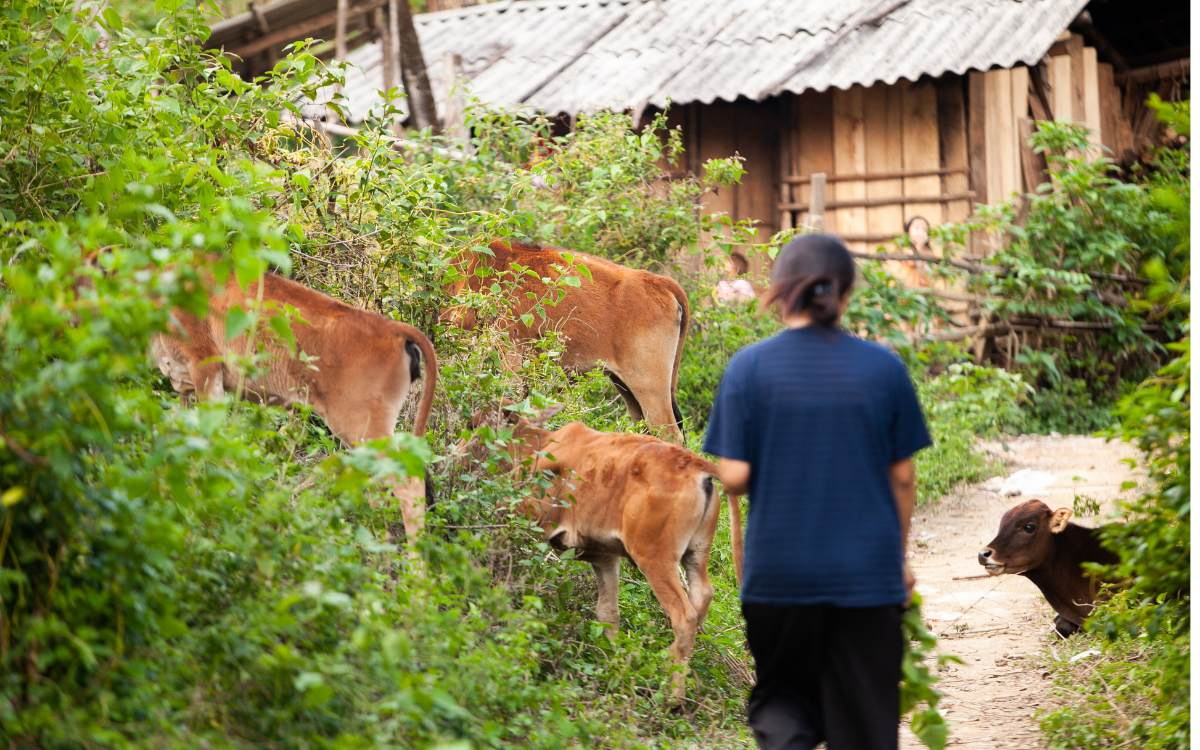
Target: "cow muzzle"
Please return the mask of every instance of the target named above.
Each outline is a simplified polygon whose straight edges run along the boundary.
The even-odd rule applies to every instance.
[[[977,558],[980,565],[984,567],[989,575],[998,575],[1005,572],[1005,565],[1001,562],[995,560],[993,556],[994,552],[990,547],[984,549],[979,552]]]

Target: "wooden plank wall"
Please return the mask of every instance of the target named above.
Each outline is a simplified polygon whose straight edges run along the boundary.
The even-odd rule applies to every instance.
[[[1118,155],[1131,145],[1131,131],[1121,115],[1121,93],[1114,81],[1112,65],[1098,62],[1097,52],[1093,47],[1086,46],[1079,35],[1065,35],[1051,50],[1045,64],[1048,72],[1047,81],[1055,120],[1082,124],[1089,129],[1091,142],[1097,155],[1102,145]]]
[[[967,137],[962,78],[949,76],[937,81],[871,86],[785,96],[789,133],[781,143],[780,162],[786,174],[780,189],[780,224],[796,226],[811,225],[809,180],[814,172],[826,172],[829,182],[824,228],[842,236],[852,248],[862,250],[888,243],[903,232],[907,222],[918,215],[934,225],[967,217],[969,210]]]
[[[765,242],[780,228],[778,206],[780,198],[780,133],[784,131],[784,102],[778,99],[755,103],[745,99],[732,102],[717,101],[707,105],[693,104],[672,108],[668,116],[668,126],[680,126],[683,130],[686,150],[685,159],[687,171],[699,175],[706,160],[740,155],[746,172],[740,184],[719,190],[704,197],[703,204],[705,211],[725,213],[736,220],[751,219],[757,223],[758,241]]]

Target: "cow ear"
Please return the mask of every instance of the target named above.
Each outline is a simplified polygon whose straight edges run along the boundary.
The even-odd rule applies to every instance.
[[[562,404],[553,404],[538,411],[532,420],[532,423],[540,427],[545,425],[546,422],[560,412],[564,408]]]
[[[1072,510],[1068,508],[1059,508],[1053,512],[1050,520],[1049,529],[1052,533],[1056,534],[1060,533],[1065,529],[1072,514]]]

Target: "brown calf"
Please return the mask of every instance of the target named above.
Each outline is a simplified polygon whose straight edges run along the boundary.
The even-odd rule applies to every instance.
[[[714,592],[708,576],[708,558],[720,511],[713,483],[717,466],[680,447],[647,435],[597,432],[576,421],[550,432],[539,424],[553,412],[545,412],[536,423],[509,414],[515,427],[511,450],[515,466],[532,455],[531,470],[552,475],[550,492],[524,499],[521,510],[541,526],[553,548],[577,550],[578,558],[592,564],[598,582],[596,616],[614,634],[619,624],[618,595],[620,558],[627,557],[641,570],[671,622],[675,637],[669,652],[679,669],[673,676],[672,697],[676,702],[684,696],[687,664],[692,653],[697,630],[705,617]],[[742,581],[742,543],[738,499],[731,494],[728,499],[736,579]],[[679,565],[686,575],[686,589],[680,580]]]
[[[350,306],[300,284],[269,273],[243,291],[233,278],[210,295],[208,315],[202,319],[181,310],[172,310],[173,332],[155,336],[150,345],[153,359],[178,392],[204,398],[220,397],[227,389],[254,400],[287,405],[308,404],[321,416],[334,434],[346,444],[391,436],[413,380],[421,378],[420,359],[426,359],[423,389],[412,433],[425,434],[438,374],[436,355],[428,337],[412,326]],[[300,357],[270,335],[265,325],[227,340],[225,325],[228,312],[236,306],[248,311],[261,301],[268,311],[294,307],[301,319],[291,325]],[[407,487],[394,487],[401,504],[406,534],[417,535],[423,526],[424,509],[419,482],[409,482]],[[268,360],[259,373],[243,374],[234,361],[256,351],[256,335]]]
[[[1117,556],[1100,545],[1099,529],[1088,528],[1069,522],[1072,511],[1067,508],[1052,510],[1040,500],[1030,500],[1007,511],[1002,518],[999,533],[978,555],[978,560],[991,576],[1007,573],[1024,575],[1036,585],[1056,612],[1055,625],[1057,632],[1065,637],[1077,632],[1093,607],[1100,585],[1094,577],[1084,572],[1081,566],[1086,562],[1109,564],[1117,562]]]
[[[465,287],[476,292],[493,282],[475,274],[480,265],[504,272],[515,263],[535,271],[537,279],[524,274],[515,278],[519,286],[511,312],[513,335],[520,340],[535,340],[551,329],[562,334],[566,343],[561,364],[569,370],[585,371],[599,365],[608,372],[634,419],[643,419],[652,426],[667,426],[676,441],[682,443],[681,416],[674,399],[684,338],[689,323],[689,305],[682,287],[671,278],[641,270],[627,268],[598,257],[564,250],[497,241],[490,244],[491,255],[476,252],[464,270],[465,278],[450,291],[457,296]],[[546,317],[535,316],[530,326],[520,320],[548,291],[541,278],[557,279],[564,275],[575,275],[574,264],[583,264],[591,273],[577,288],[562,286],[565,297],[555,305],[546,307]],[[456,308],[446,318],[465,329],[475,326],[475,312]],[[572,254],[574,263],[568,263],[562,253]]]

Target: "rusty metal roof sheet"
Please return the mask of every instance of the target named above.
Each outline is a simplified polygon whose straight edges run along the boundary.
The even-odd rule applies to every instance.
[[[460,55],[469,95],[489,105],[567,113],[743,98],[759,100],[782,93],[885,83],[1021,64],[1036,64],[1088,0],[707,0],[524,0],[419,15],[415,20],[427,62],[432,69],[448,52]],[[360,69],[347,83],[346,93],[354,120],[360,120],[378,103],[382,77],[380,44],[372,43],[352,51],[349,61]]]

